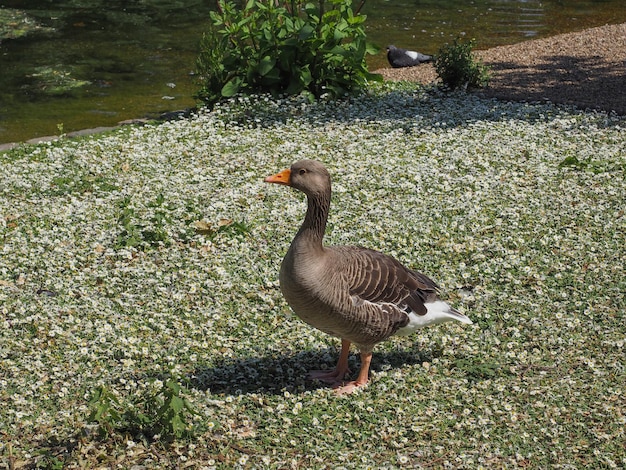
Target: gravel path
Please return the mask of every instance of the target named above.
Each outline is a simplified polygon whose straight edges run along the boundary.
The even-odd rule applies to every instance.
[[[626,23],[593,28],[578,32],[564,34],[476,52],[477,57],[492,68],[489,87],[478,92],[483,96],[520,101],[546,101],[575,105],[579,107],[614,111],[619,114],[626,115]],[[437,82],[437,76],[432,65],[424,64],[417,67],[402,69],[383,69],[376,71],[389,80],[407,80],[425,83]]]

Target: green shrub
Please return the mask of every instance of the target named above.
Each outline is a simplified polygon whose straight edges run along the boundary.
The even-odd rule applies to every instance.
[[[489,68],[473,57],[472,52],[475,42],[473,39],[465,42],[457,38],[450,44],[446,44],[439,49],[434,65],[437,73],[444,85],[451,89],[464,88],[462,89],[482,87],[487,85],[489,80]]]
[[[245,5],[237,5],[231,1],[219,0],[217,11],[211,12],[212,25],[203,38],[197,64],[201,87],[196,97],[210,104],[238,93],[308,94],[312,97],[319,97],[325,94],[336,97],[361,88],[370,80],[381,80],[380,76],[368,72],[365,60],[366,55],[378,52],[376,48],[367,42],[363,24],[366,17],[352,10],[352,0],[319,0],[316,4],[299,0],[248,0]]]

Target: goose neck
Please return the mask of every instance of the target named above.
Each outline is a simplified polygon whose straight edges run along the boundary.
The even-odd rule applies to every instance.
[[[307,201],[308,205],[306,215],[303,223],[301,226],[296,238],[305,240],[317,248],[321,249],[327,221],[330,204],[330,195],[323,194],[321,195],[311,195],[307,196]]]

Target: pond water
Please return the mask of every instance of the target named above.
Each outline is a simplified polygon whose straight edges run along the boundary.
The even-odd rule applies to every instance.
[[[213,0],[145,0],[138,2],[119,0],[0,0],[0,143],[22,141],[36,137],[101,126],[110,126],[129,118],[157,116],[163,112],[181,109],[195,105],[193,95],[197,88],[193,74],[198,42],[207,24]],[[366,26],[369,39],[384,48],[388,43],[433,54],[445,43],[460,35],[475,39],[479,49],[607,24],[626,22],[626,7],[623,0],[473,0],[367,0],[362,11],[368,15]],[[382,52],[369,60],[370,70],[388,65]]]

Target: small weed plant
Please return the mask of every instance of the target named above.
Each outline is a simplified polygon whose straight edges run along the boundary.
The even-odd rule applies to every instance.
[[[92,394],[89,404],[90,414],[88,418],[88,422],[98,424],[98,432],[101,438],[107,438],[112,435],[116,426],[118,426],[122,419],[120,410],[121,404],[115,394],[108,390],[105,386],[101,385],[96,388]]]
[[[189,416],[197,414],[184,394],[184,388],[174,379],[167,379],[157,391],[143,395],[138,402],[127,405],[122,404],[113,392],[100,385],[94,392],[89,402],[90,414],[87,421],[97,424],[98,433],[100,437],[105,439],[110,437],[117,432],[130,435],[135,438],[152,439],[159,435],[161,439],[178,439],[186,437],[192,434]]]
[[[446,44],[440,48],[434,64],[437,74],[445,86],[452,90],[457,89],[479,88],[487,85],[489,81],[489,68],[483,64],[472,55],[472,51],[475,44],[474,39],[466,41],[456,38],[452,44]]]
[[[210,104],[239,93],[306,94],[312,99],[326,94],[335,98],[361,88],[370,80],[381,80],[380,76],[368,72],[365,60],[366,54],[376,54],[377,48],[367,42],[364,27],[365,16],[358,13],[364,2],[354,12],[351,0],[321,0],[315,2],[296,0],[249,0],[243,5],[220,0],[216,11],[211,13],[211,28],[203,37],[197,68],[202,81],[197,97]]]
[[[132,203],[132,197],[126,196],[119,204],[119,211],[118,222],[120,229],[116,242],[116,248],[129,247],[133,247],[146,250],[150,248],[157,247],[162,245],[167,246],[171,241],[165,227],[168,220],[164,196],[162,194],[158,194],[154,202],[150,203],[148,206],[152,213],[145,222],[140,220]]]

